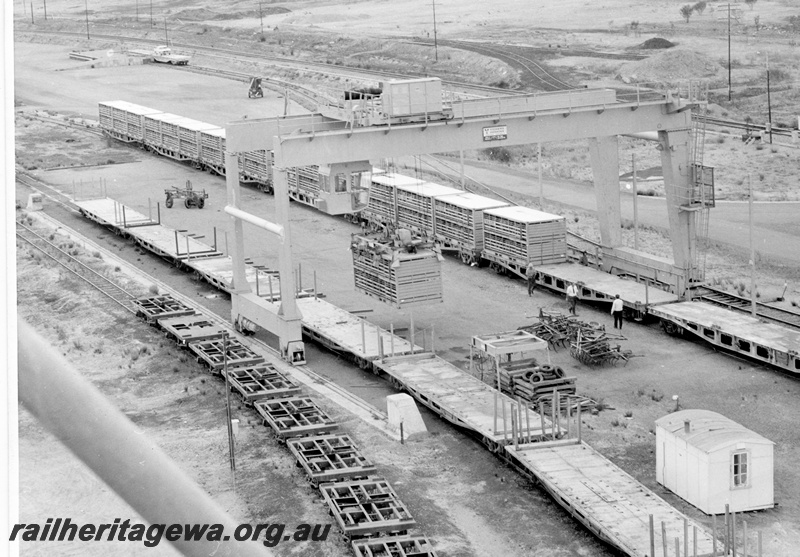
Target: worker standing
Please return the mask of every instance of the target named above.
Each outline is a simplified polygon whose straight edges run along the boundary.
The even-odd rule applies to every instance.
[[[621,330],[622,326],[624,305],[622,300],[620,298],[619,294],[617,294],[612,304],[611,310],[611,314],[614,319],[614,328],[617,328]]]
[[[568,304],[570,313],[576,316],[576,305],[578,293],[577,287],[574,283],[570,283],[566,291],[566,297]]]
[[[533,262],[530,262],[526,269],[526,273],[528,293],[529,298],[533,294],[536,284],[536,280],[538,277],[538,273],[535,268]]]

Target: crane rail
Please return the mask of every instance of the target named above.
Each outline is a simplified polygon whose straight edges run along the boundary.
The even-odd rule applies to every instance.
[[[704,286],[696,293],[695,298],[728,309],[747,313],[751,312],[752,304],[752,300],[710,287]],[[756,302],[756,315],[761,318],[778,324],[800,330],[800,313],[780,308],[773,307],[761,302]]]

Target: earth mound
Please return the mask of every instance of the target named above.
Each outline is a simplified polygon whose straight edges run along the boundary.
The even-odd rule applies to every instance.
[[[645,41],[645,42],[638,46],[638,48],[643,49],[665,49],[672,48],[676,45],[670,41],[662,38],[652,38]]]
[[[644,60],[625,64],[620,68],[618,77],[625,83],[636,82],[669,82],[690,79],[712,79],[719,78],[723,69],[718,62],[703,54],[685,49],[673,49],[656,54]]]

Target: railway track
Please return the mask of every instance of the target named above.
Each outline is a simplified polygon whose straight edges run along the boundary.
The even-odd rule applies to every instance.
[[[281,67],[300,68],[326,75],[377,79],[390,78],[401,79],[428,77],[422,74],[389,72],[376,70],[363,70],[340,65],[309,61],[260,53],[251,53],[229,49],[209,47],[187,43],[182,43],[170,41],[171,46],[180,49],[188,50],[208,56],[219,58],[226,61],[235,60],[244,60],[250,62],[256,62]],[[125,48],[137,45],[148,46],[161,45],[165,42],[160,39],[150,39],[138,37],[97,33],[92,33],[92,38],[125,43]],[[480,93],[484,95],[503,95],[514,94],[514,92],[501,88],[449,80],[442,80],[446,86]],[[56,35],[85,39],[85,32],[55,31],[39,32],[35,30],[25,30],[29,34]],[[169,66],[174,69],[178,66]]]
[[[710,125],[756,131],[766,131],[767,126],[762,124],[757,124],[749,122],[742,122],[731,120],[716,118],[709,116],[698,116],[695,117]],[[791,137],[793,129],[783,128],[772,126],[772,134],[775,135],[787,137]]]
[[[728,309],[747,313],[751,313],[752,303],[750,299],[745,298],[716,289],[709,287],[703,287],[694,298]],[[771,306],[760,302],[756,302],[756,314],[759,318],[798,330],[800,330],[800,313]]]
[[[95,271],[72,255],[36,232],[31,228],[20,222],[16,222],[16,237],[37,250],[50,259],[71,273],[85,282],[105,296],[108,301],[130,313],[136,314],[136,310],[133,304],[134,296],[113,281]]]
[[[505,61],[514,66],[522,67],[528,73],[523,74],[523,81],[529,82],[546,91],[553,91],[575,89],[576,86],[558,78],[550,73],[540,64],[531,58],[504,48],[460,41],[440,40],[439,44],[488,55]]]

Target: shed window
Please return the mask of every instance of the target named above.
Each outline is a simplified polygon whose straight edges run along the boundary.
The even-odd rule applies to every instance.
[[[738,488],[749,487],[749,472],[748,451],[737,451],[732,454],[732,473],[733,487]]]
[[[725,334],[721,334],[720,341],[723,345],[728,346],[732,346],[733,342],[732,337],[729,335]]]
[[[769,358],[769,350],[765,347],[757,345],[756,346],[756,354],[760,357],[765,358]]]
[[[704,336],[711,339],[714,339],[715,335],[715,331],[712,329],[708,328],[704,328],[703,331]]]

